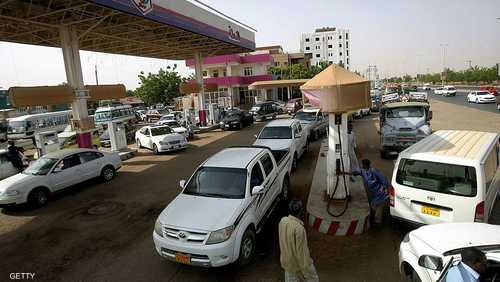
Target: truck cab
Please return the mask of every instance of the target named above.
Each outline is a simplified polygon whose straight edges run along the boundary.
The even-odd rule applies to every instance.
[[[382,158],[386,158],[391,154],[397,154],[412,145],[421,140],[432,133],[430,122],[432,118],[432,111],[430,111],[430,105],[426,102],[396,102],[383,105],[380,110],[380,150]]]

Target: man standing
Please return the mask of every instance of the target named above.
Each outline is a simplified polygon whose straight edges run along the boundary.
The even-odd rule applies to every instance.
[[[9,142],[8,140],[8,144],[7,151],[8,149],[7,156],[8,159],[16,169],[20,172],[22,172],[24,168],[23,163],[21,156],[21,152],[17,146],[16,148],[14,141],[10,140]]]
[[[305,227],[304,229],[303,223],[299,218],[302,211],[302,203],[297,200],[292,200],[289,205],[289,211],[290,215],[282,218],[279,224],[279,243],[281,252],[280,259],[281,265],[285,272],[285,282],[297,282],[303,279],[305,282],[314,282],[319,281],[318,276],[309,252]]]
[[[464,248],[461,252],[461,257],[462,261],[458,264],[450,268],[447,274],[446,278],[446,282],[478,282],[480,275],[486,271],[487,260],[485,254],[477,248],[472,247],[468,248]]]
[[[371,162],[367,159],[362,159],[362,165],[361,174],[366,184],[368,191],[369,200],[370,206],[374,215],[374,222],[377,224],[383,223],[382,222],[385,210],[387,206],[389,197],[388,192],[389,183],[382,173],[377,170],[371,166]]]

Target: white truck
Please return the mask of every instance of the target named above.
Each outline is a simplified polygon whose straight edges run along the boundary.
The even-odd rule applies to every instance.
[[[301,124],[306,130],[310,140],[317,140],[322,135],[327,133],[328,127],[328,115],[324,113],[318,108],[307,107],[300,110],[294,115],[294,119],[298,120]]]
[[[207,267],[217,267],[236,262],[240,265],[244,265],[251,261],[255,253],[256,236],[261,230],[265,222],[279,202],[287,198],[290,185],[289,168],[291,159],[289,154],[276,154],[268,148],[256,146],[227,148],[215,154],[198,167],[188,181],[181,180],[180,185],[183,190],[160,214],[155,224],[153,238],[155,248],[159,255],[167,259],[184,264]]]

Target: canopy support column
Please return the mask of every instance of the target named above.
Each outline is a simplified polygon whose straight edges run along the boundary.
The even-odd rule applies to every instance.
[[[73,89],[75,96],[72,106],[73,125],[77,133],[77,141],[80,148],[92,148],[92,141],[91,134],[88,130],[94,127],[94,123],[88,116],[87,105],[86,101],[89,96],[88,90],[85,89],[84,85],[80,58],[78,37],[75,29],[70,26],[61,26],[59,31],[64,62],[68,85]]]
[[[205,95],[203,79],[202,62],[202,57],[200,52],[195,52],[194,56],[195,66],[195,75],[196,81],[200,87],[198,99],[199,103],[199,117],[200,123],[202,126],[206,126],[207,122],[205,108],[205,101],[204,93]]]
[[[349,192],[350,177],[351,167],[349,155],[349,146],[352,146],[348,142],[348,131],[347,127],[348,121],[348,117],[347,113],[329,113],[329,127],[327,165],[327,193],[334,199],[346,199],[350,193]]]

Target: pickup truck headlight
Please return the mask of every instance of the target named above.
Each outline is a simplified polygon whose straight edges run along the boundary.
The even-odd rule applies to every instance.
[[[169,145],[169,142],[163,141],[159,141],[159,144],[162,145]]]
[[[9,196],[16,196],[20,194],[20,192],[16,190],[6,190],[5,192],[4,190],[4,195]]]
[[[165,237],[163,235],[163,227],[160,221],[159,220],[158,218],[155,223],[155,225],[154,230],[157,235],[161,237]]]
[[[232,224],[231,226],[211,232],[206,244],[214,244],[221,243],[229,239],[234,230],[234,226]]]

